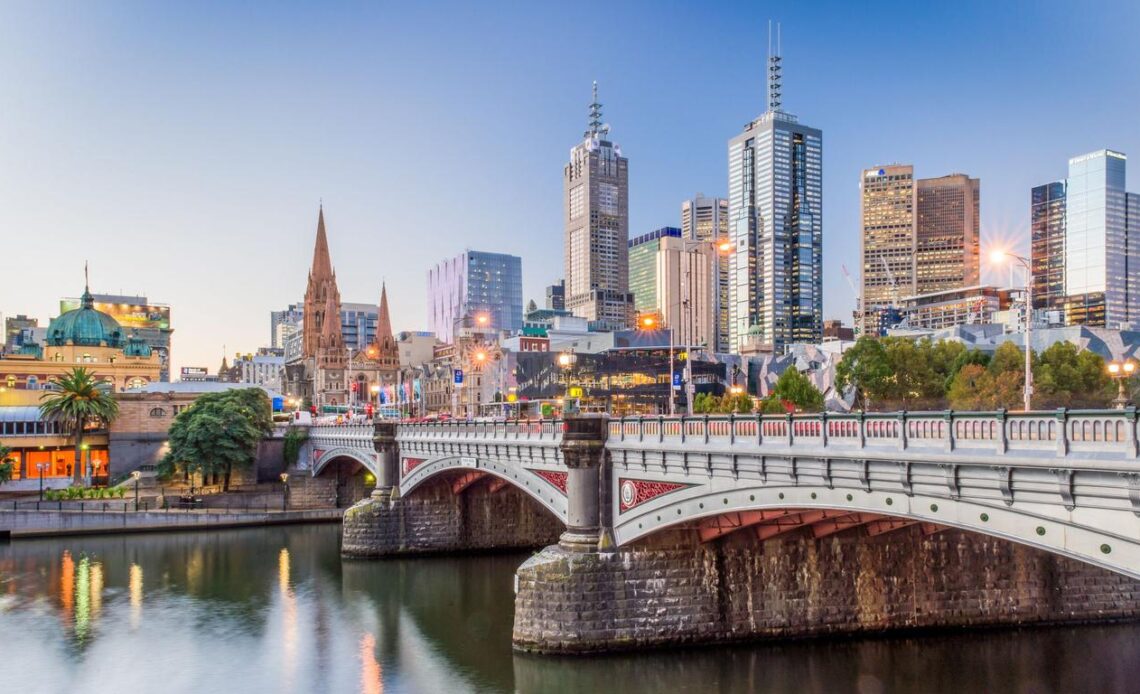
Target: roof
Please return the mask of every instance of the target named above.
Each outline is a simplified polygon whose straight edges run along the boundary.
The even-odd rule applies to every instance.
[[[68,345],[97,347],[101,346],[121,348],[126,340],[121,325],[110,315],[94,309],[94,302],[91,293],[85,290],[82,300],[82,307],[64,313],[51,321],[48,327],[46,339],[48,346],[63,346]]]
[[[43,421],[38,407],[32,406],[11,406],[9,407],[0,407],[0,422],[34,422]]]
[[[262,386],[248,383],[235,383],[211,381],[181,381],[177,382],[151,382],[140,388],[129,389],[124,392],[145,393],[183,393],[200,394],[222,392],[234,389],[249,388],[258,388],[264,391],[271,397],[280,397],[281,395]]]

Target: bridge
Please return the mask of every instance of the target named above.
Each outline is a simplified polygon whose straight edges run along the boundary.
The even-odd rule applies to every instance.
[[[358,556],[553,544],[521,567],[515,645],[528,650],[557,651],[607,650],[606,641],[650,645],[683,641],[659,620],[630,617],[631,636],[606,624],[583,625],[583,637],[555,643],[540,635],[545,619],[543,603],[573,598],[550,574],[587,565],[603,572],[588,579],[618,591],[638,562],[673,557],[657,573],[693,573],[687,580],[712,580],[691,557],[767,561],[785,552],[784,574],[803,572],[804,562],[826,561],[826,551],[851,553],[875,564],[871,573],[887,593],[892,583],[890,554],[910,547],[903,559],[931,554],[905,579],[913,584],[931,570],[977,575],[996,600],[1017,603],[1008,621],[1046,621],[1130,616],[1139,609],[1122,597],[1140,578],[1140,471],[1136,409],[1102,411],[882,413],[625,418],[583,417],[561,420],[407,423],[310,429],[312,473],[339,458],[350,457],[376,474],[376,491],[346,515],[344,552]],[[1104,586],[1103,601],[1092,613],[1068,602],[1061,583]],[[851,567],[840,567],[830,580],[866,603]],[[1003,580],[1035,585],[1029,596],[1000,588]],[[903,626],[940,624],[937,617],[908,615]],[[742,636],[740,624],[726,625],[722,639]],[[970,623],[986,623],[988,609],[977,606]],[[659,599],[674,605],[679,597],[662,586]],[[876,628],[893,628],[895,617],[873,619]],[[850,628],[828,622],[823,631]],[[713,569],[721,583],[727,569]],[[959,592],[983,588],[962,585]]]

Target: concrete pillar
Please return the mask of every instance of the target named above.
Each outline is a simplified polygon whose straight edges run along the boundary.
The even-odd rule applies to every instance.
[[[605,442],[608,431],[607,419],[601,416],[579,415],[564,419],[561,449],[568,470],[567,481],[567,528],[560,538],[559,545],[568,551],[583,552],[596,551],[602,534],[602,525],[599,500],[601,485],[600,475],[605,453]]]
[[[376,486],[371,495],[374,499],[386,501],[391,499],[394,493],[398,496],[399,470],[399,451],[396,439],[398,423],[391,421],[377,421],[374,426],[373,444],[378,456],[379,469],[376,478]]]

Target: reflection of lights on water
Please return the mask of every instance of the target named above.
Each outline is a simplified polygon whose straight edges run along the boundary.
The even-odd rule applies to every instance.
[[[90,592],[91,600],[91,613],[92,619],[97,619],[101,611],[101,601],[104,584],[103,568],[101,562],[93,562],[91,566]]]
[[[365,694],[381,694],[383,690],[381,666],[375,655],[375,639],[371,633],[366,632],[360,637],[360,656],[362,665],[361,674],[361,692]]]
[[[84,640],[87,635],[90,624],[90,570],[89,561],[86,557],[82,557],[79,562],[75,587],[75,634],[80,641]]]
[[[60,585],[60,596],[62,607],[65,613],[70,615],[73,609],[74,585],[75,578],[74,573],[74,563],[69,551],[64,550],[62,557],[62,561]]]
[[[280,594],[282,603],[283,669],[286,689],[291,689],[296,667],[298,632],[296,599],[290,585],[290,555],[287,548],[282,548],[279,554],[278,566]]]
[[[129,569],[129,593],[131,610],[130,615],[130,623],[132,630],[138,628],[141,620],[141,613],[143,593],[143,572],[141,566],[137,564],[132,564]]]

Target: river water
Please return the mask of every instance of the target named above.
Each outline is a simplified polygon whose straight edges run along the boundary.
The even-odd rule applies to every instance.
[[[260,693],[329,692],[687,692],[1089,692],[1140,691],[1140,624],[1000,631],[917,638],[861,639],[724,647],[573,659],[516,656],[510,649],[513,571],[526,555],[341,562],[338,552],[338,526],[326,525],[185,533],[19,540],[0,546],[0,692]]]

